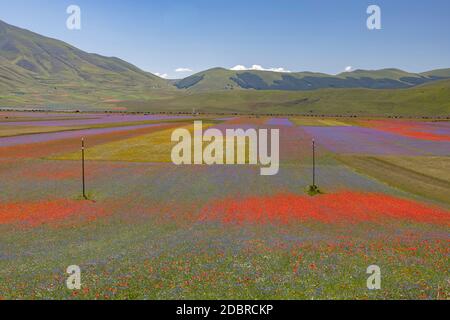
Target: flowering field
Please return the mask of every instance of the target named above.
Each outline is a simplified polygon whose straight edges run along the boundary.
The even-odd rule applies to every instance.
[[[360,122],[361,124],[366,126],[375,128],[382,131],[394,133],[402,136],[415,138],[421,140],[444,141],[450,141],[450,138],[448,134],[450,127],[449,123],[441,121],[437,122],[424,122],[402,121],[374,120]]]
[[[450,299],[449,261],[450,247],[450,157],[450,127],[447,122],[431,122],[383,120],[325,119],[265,117],[208,117],[203,124],[223,131],[228,128],[278,128],[280,132],[280,169],[277,175],[261,176],[257,165],[195,165],[175,166],[170,161],[170,134],[174,128],[192,126],[192,117],[174,118],[167,116],[17,113],[1,112],[0,128],[14,133],[0,138],[0,299],[269,299]],[[311,183],[311,139],[316,141],[317,184],[323,194],[308,196],[307,188]],[[87,201],[81,197],[80,137],[85,137],[87,160],[85,166]],[[80,290],[68,290],[66,268],[71,265],[81,266],[81,284]],[[369,290],[366,285],[369,265],[378,265],[381,270],[381,290]],[[33,127],[33,133],[12,131],[23,127]]]

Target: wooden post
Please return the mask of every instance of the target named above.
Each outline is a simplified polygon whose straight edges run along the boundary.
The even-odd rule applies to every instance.
[[[315,181],[315,142],[313,138],[312,142],[312,146],[313,160],[313,187],[315,187],[316,186]]]
[[[81,146],[82,164],[82,195],[84,199],[87,199],[85,189],[85,166],[84,161],[85,163],[84,148],[84,138],[82,138],[81,142]]]

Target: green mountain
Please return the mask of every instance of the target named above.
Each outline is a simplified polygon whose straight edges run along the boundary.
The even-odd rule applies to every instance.
[[[446,68],[448,69],[439,69],[421,73],[421,75],[430,78],[441,79],[450,78],[450,68]]]
[[[39,108],[57,110],[107,110],[164,112],[190,112],[194,109],[204,112],[249,113],[337,114],[449,116],[450,112],[450,69],[433,70],[419,74],[406,72],[398,69],[360,70],[333,75],[309,72],[285,73],[252,70],[236,71],[220,68],[210,69],[180,80],[166,80],[144,71],[120,59],[87,53],[63,42],[0,22],[0,108]]]
[[[260,90],[282,90],[297,91],[312,90],[326,88],[358,88],[381,89],[391,89],[406,88],[438,80],[450,78],[450,69],[432,71],[422,74],[409,73],[398,69],[366,70],[358,70],[342,73],[335,76],[321,73],[304,72],[294,73],[283,73],[267,71],[245,70],[247,71],[234,71],[221,68],[216,68],[207,70],[178,81],[174,84],[180,89],[185,89],[189,91],[196,92],[249,89]]]
[[[181,89],[191,92],[202,92],[232,90],[271,90],[304,91],[327,88],[355,88],[388,89],[408,88],[433,81],[450,78],[450,69],[435,70],[420,74],[410,73],[396,69],[368,70],[357,70],[334,75],[308,72],[286,73],[253,70],[235,71],[222,68],[215,68],[198,73],[181,80],[169,81],[143,71],[129,63],[114,57],[108,57],[87,53],[61,41],[49,38],[8,24],[0,20],[0,92],[29,91],[45,92],[52,88],[94,88],[98,90],[115,89],[121,91],[143,92],[154,89]]]
[[[66,85],[92,86],[110,88],[118,87],[122,88],[138,86],[151,89],[164,88],[169,85],[166,81],[150,73],[144,71],[124,61],[114,57],[108,57],[87,53],[61,41],[49,38],[8,24],[0,20],[0,89],[9,89],[14,90],[22,88],[29,88],[30,85],[37,89],[41,88]]]
[[[416,74],[407,72],[399,69],[391,68],[386,69],[376,70],[363,70],[359,69],[349,72],[344,72],[337,75],[338,77],[343,78],[351,78],[360,79],[364,78],[381,79],[389,79],[402,81],[402,79],[409,78],[421,78],[421,75]]]

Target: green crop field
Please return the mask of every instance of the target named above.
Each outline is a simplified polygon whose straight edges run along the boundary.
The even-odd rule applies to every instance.
[[[342,156],[338,158],[344,163],[357,170],[357,171],[375,178],[393,187],[432,199],[446,203],[450,205],[450,199],[447,192],[450,188],[450,162],[448,157],[435,157],[431,156],[425,157],[386,156],[382,157],[378,156]]]

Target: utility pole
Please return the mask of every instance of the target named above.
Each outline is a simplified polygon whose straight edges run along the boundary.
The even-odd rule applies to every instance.
[[[313,138],[312,142],[312,146],[313,162],[313,187],[314,189],[316,185],[315,182],[315,142]]]
[[[85,150],[84,143],[84,138],[82,138],[81,141],[81,147],[82,165],[82,195],[84,199],[87,199],[85,189],[85,163],[84,148]]]

